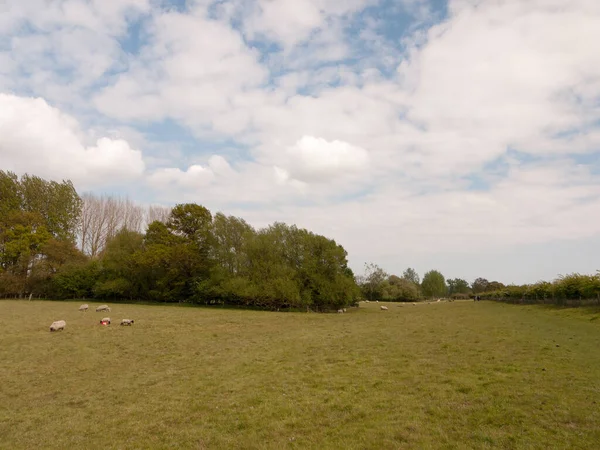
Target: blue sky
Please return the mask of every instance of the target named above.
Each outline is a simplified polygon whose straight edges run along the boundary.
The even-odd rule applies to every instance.
[[[413,265],[420,273],[436,268],[449,277],[479,277],[519,283],[551,278],[570,271],[596,272],[595,255],[600,249],[600,164],[600,62],[593,42],[600,42],[600,6],[584,0],[485,0],[275,0],[199,0],[193,1],[101,0],[7,0],[7,8],[0,16],[0,168],[54,179],[71,178],[80,191],[125,195],[138,202],[169,205],[189,201],[244,218],[259,228],[275,221],[293,223],[335,239],[348,250],[351,267],[361,273],[364,262],[376,262],[393,274]]]

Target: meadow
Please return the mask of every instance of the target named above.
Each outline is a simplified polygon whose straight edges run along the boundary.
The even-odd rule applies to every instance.
[[[556,448],[583,449],[600,448],[600,319],[598,308],[559,309],[555,307],[510,305],[483,301],[409,305],[387,304],[389,311],[380,311],[377,303],[364,304],[343,314],[285,313],[199,307],[113,304],[111,313],[96,313],[94,302],[87,313],[78,312],[79,303],[1,300],[0,311],[0,448],[13,449],[164,449],[272,449],[295,448],[320,449],[539,449]],[[67,321],[66,330],[50,333],[48,325],[61,318]],[[136,319],[132,327],[118,326],[122,317]],[[104,315],[112,317],[112,325],[105,327],[97,324]]]

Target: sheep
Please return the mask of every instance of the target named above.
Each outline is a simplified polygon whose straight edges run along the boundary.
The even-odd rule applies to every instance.
[[[89,305],[88,304],[84,304],[79,307],[79,311],[82,311],[87,312],[87,311],[89,307]]]
[[[345,311],[342,309],[337,310],[338,313],[342,313]]]
[[[343,312],[346,313],[346,308],[343,308]]]
[[[108,324],[109,326],[111,322],[111,319],[107,317],[104,318],[100,320],[100,324],[104,325]]]
[[[381,310],[388,310],[388,307],[386,306],[381,305],[381,307],[380,305]]]
[[[60,330],[64,330],[66,323],[64,320],[58,320],[60,321],[56,321],[51,324],[50,329],[51,332]]]
[[[124,325],[131,326],[134,322],[134,320],[132,319],[122,319],[120,325]]]
[[[101,305],[96,308],[96,312],[107,311],[107,312],[111,312],[111,308],[109,306],[105,305]]]

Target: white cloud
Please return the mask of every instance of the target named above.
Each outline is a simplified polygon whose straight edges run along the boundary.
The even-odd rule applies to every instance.
[[[288,171],[295,179],[303,181],[332,182],[339,176],[359,174],[364,173],[368,167],[369,161],[369,155],[367,151],[359,147],[353,146],[346,142],[336,140],[328,143],[325,139],[309,136],[303,136],[295,145],[287,149],[288,165]]]
[[[255,38],[259,35],[265,35],[270,39],[279,43],[288,49],[308,39],[314,31],[329,27],[344,16],[359,12],[369,5],[376,4],[376,0],[346,0],[342,2],[335,0],[305,0],[301,1],[293,0],[259,0],[255,2],[249,2],[244,9],[244,30],[251,38]]]
[[[600,41],[600,3],[592,0],[449,0],[447,20],[404,40],[409,50],[377,33],[388,18],[383,13],[379,22],[366,20],[359,38],[375,52],[357,63],[331,64],[344,58],[360,56],[345,33],[352,17],[377,1],[308,0],[304,1],[233,0],[220,3],[216,17],[209,15],[210,0],[191,2],[186,12],[166,12],[143,1],[58,0],[41,15],[41,3],[13,1],[9,20],[0,17],[0,34],[28,21],[43,33],[35,35],[14,34],[9,52],[0,54],[0,88],[33,91],[57,104],[94,105],[117,130],[171,118],[207,142],[216,137],[248,146],[247,160],[237,161],[203,145],[195,154],[186,154],[174,144],[168,152],[146,156],[146,182],[158,199],[169,202],[198,201],[215,210],[253,203],[256,211],[233,210],[259,226],[282,219],[334,237],[348,249],[352,260],[380,260],[404,266],[404,257],[449,252],[473,254],[565,238],[586,239],[600,234],[600,227],[592,219],[599,205],[598,176],[589,165],[577,166],[567,155],[597,153],[600,145],[600,67],[595,43]],[[141,155],[117,135],[90,145],[74,119],[38,101],[19,99],[22,108],[8,120],[5,111],[0,147],[12,164],[40,174],[72,174],[56,161],[77,161],[90,178],[94,172],[91,167],[119,167],[121,177],[144,172]],[[131,17],[151,11],[142,33],[148,36],[139,55],[125,55],[114,37],[123,35]],[[403,6],[418,12],[419,20],[433,17],[426,1],[405,0]],[[248,40],[265,38],[264,47],[277,42],[284,50],[271,52],[249,47]],[[468,177],[474,175],[490,184],[488,191],[470,191]],[[40,159],[15,152],[22,141],[25,149],[42,149]],[[168,148],[170,143],[153,144],[138,136],[135,147]],[[506,152],[512,148],[537,162],[523,163]],[[88,97],[81,93],[97,82],[107,88]],[[69,84],[57,81],[59,71],[72,73]],[[395,76],[384,73],[403,57]],[[45,156],[57,151],[64,156],[59,160]],[[240,30],[232,27],[231,19],[241,22]],[[113,70],[123,70],[118,76],[106,75]]]
[[[140,59],[133,63],[130,71],[120,76],[116,84],[108,88],[94,101],[102,112],[121,119],[160,119],[164,117],[173,117],[194,128],[200,129],[210,127],[214,116],[222,131],[231,133],[246,129],[250,119],[242,113],[236,113],[232,103],[236,97],[266,81],[267,72],[258,62],[258,53],[246,47],[241,36],[227,25],[207,18],[201,9],[194,14],[168,13],[156,16],[151,28],[152,32],[151,43],[144,51]],[[218,116],[226,112],[233,117],[232,121],[219,121]]]
[[[143,174],[144,166],[141,152],[130,148],[126,141],[119,139],[99,138],[95,145],[85,145],[85,135],[74,118],[49,105],[42,98],[25,98],[0,93],[0,153],[3,169],[21,173],[25,172],[53,179],[69,178],[79,186],[94,186],[132,181]]]
[[[451,16],[447,21],[430,29],[426,45],[419,49],[413,49],[412,58],[400,67],[400,74],[411,94],[407,99],[408,118],[427,130],[410,136],[412,143],[422,149],[424,165],[446,174],[469,171],[505,152],[508,146],[533,154],[571,153],[571,145],[557,145],[553,135],[558,132],[584,127],[600,117],[599,107],[585,103],[585,96],[598,96],[597,81],[600,76],[600,65],[593,42],[600,41],[600,8],[585,0],[571,2],[521,1],[450,1]],[[583,102],[568,93],[577,92],[584,96]],[[587,151],[597,149],[593,141]],[[586,151],[579,145],[578,151]]]

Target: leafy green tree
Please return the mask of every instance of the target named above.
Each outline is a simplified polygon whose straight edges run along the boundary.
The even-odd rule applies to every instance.
[[[400,302],[409,301],[416,301],[419,297],[419,289],[417,285],[405,278],[401,278],[391,274],[388,279],[384,281],[382,290],[383,292],[382,299],[386,301],[396,301]]]
[[[254,235],[255,231],[245,220],[231,216],[226,216],[221,213],[217,213],[213,219],[213,223],[212,230],[214,238],[214,257],[216,261],[231,277],[241,273],[247,264],[247,257],[245,247],[250,238]]]
[[[23,203],[23,210],[34,213],[40,214],[49,233],[59,240],[75,241],[78,223],[81,212],[82,202],[71,181],[64,181],[60,183],[53,181],[46,181],[39,177],[25,174],[20,180]]]
[[[28,278],[37,262],[41,260],[43,247],[51,238],[39,214],[20,211],[13,211],[1,219],[2,223],[0,230],[0,271],[9,274],[3,277],[5,285],[4,289],[5,293],[23,295],[27,290]],[[10,283],[11,289],[6,288]]]
[[[388,278],[388,274],[380,267],[373,263],[365,263],[365,278],[363,286],[362,286],[365,297],[371,301],[382,299],[383,293],[384,281]]]
[[[474,280],[471,286],[471,288],[473,292],[473,294],[477,294],[485,292],[488,288],[489,284],[488,280],[480,277]]]
[[[470,291],[469,283],[465,279],[456,278],[454,279],[449,279],[446,281],[448,288],[448,295],[459,294],[468,294]]]
[[[19,180],[17,175],[10,171],[6,172],[0,170],[0,221],[10,213],[22,209],[22,201],[21,190]]]
[[[431,270],[424,275],[423,280],[421,286],[423,293],[426,297],[441,297],[445,295],[447,290],[445,280],[443,275],[439,271],[435,270]]]

